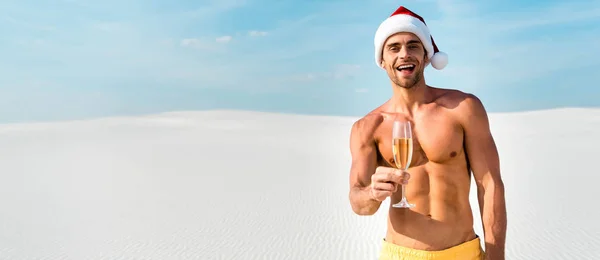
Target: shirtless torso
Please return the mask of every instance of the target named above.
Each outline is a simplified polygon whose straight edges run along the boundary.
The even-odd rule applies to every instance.
[[[420,106],[411,115],[404,113],[395,113],[388,101],[355,123],[352,130],[351,145],[353,160],[351,176],[351,186],[362,188],[369,186],[371,176],[377,166],[394,167],[391,143],[392,120],[388,120],[389,116],[400,116],[410,120],[413,126],[413,155],[409,172],[411,177],[405,187],[407,199],[416,206],[410,209],[389,208],[386,241],[403,246],[423,250],[443,250],[476,238],[473,226],[472,210],[469,202],[470,180],[470,167],[465,146],[465,129],[464,124],[470,114],[469,110],[474,100],[474,96],[459,91],[433,88],[430,87],[432,95],[431,101]],[[360,213],[359,206],[352,205],[358,214],[365,215],[373,214],[379,208],[379,204]],[[400,186],[391,197],[391,205],[401,200]]]

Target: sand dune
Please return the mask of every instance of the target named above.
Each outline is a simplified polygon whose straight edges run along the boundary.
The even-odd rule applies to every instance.
[[[354,216],[347,201],[348,172],[350,161],[348,146],[349,128],[356,118],[304,116],[236,111],[212,111],[208,112],[179,112],[137,117],[121,117],[79,121],[0,125],[0,259],[321,259],[376,259],[385,229],[385,211],[369,217]],[[506,185],[509,220],[507,259],[600,259],[600,212],[596,201],[600,195],[598,159],[600,143],[600,109],[558,109],[523,113],[491,114],[491,123],[501,157],[502,171]],[[476,220],[476,232],[482,235],[475,195],[473,191],[471,197]]]

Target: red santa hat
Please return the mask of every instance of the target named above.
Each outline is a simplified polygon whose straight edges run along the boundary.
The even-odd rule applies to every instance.
[[[436,69],[441,70],[448,64],[448,55],[438,49],[423,18],[404,7],[401,6],[389,17],[381,23],[377,30],[374,39],[376,64],[381,67],[383,45],[387,38],[394,34],[401,32],[409,32],[415,34],[421,41],[424,46],[431,65]]]

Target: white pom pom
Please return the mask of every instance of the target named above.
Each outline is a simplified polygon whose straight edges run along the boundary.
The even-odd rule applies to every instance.
[[[431,59],[431,64],[435,69],[440,70],[444,68],[445,68],[448,63],[448,56],[446,53],[439,51],[440,52],[435,53]]]

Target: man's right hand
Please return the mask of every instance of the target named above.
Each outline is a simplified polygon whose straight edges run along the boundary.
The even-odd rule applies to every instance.
[[[395,168],[380,166],[375,170],[377,171],[371,176],[371,183],[370,188],[371,198],[377,201],[382,201],[389,197],[398,190],[398,185],[407,184],[410,178],[410,174],[406,171],[400,170]]]

